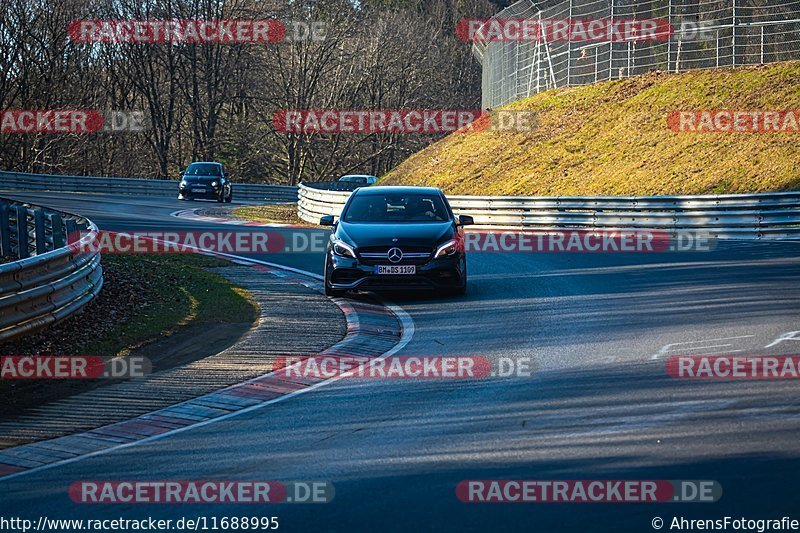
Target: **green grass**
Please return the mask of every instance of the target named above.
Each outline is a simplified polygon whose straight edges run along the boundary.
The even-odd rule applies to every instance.
[[[452,134],[406,160],[381,180],[379,184],[435,185],[450,194],[517,195],[630,195],[741,193],[800,189],[800,134],[675,133],[667,127],[667,118],[671,111],[701,109],[769,110],[800,109],[800,62],[787,62],[758,67],[687,72],[679,74],[656,73],[594,85],[549,91],[511,104],[505,108],[536,112],[539,126],[533,132],[480,132]]]
[[[126,322],[116,325],[111,333],[100,339],[90,341],[82,352],[89,355],[124,354],[137,347],[163,336],[171,334],[181,326],[189,324],[218,323],[245,323],[254,321],[258,313],[257,305],[247,291],[233,284],[222,276],[207,270],[208,268],[230,266],[228,262],[200,255],[137,255],[113,256],[107,255],[102,258],[107,268],[126,271],[126,275],[142,280],[140,290],[144,291],[148,304],[142,311]]]
[[[238,207],[233,210],[233,215],[239,218],[256,221],[271,223],[279,223],[306,226],[311,225],[297,216],[297,204],[271,204],[266,205]]]

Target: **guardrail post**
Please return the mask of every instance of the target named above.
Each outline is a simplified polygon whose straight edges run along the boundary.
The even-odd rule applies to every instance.
[[[11,257],[10,230],[10,205],[6,202],[2,202],[0,205],[0,257]]]
[[[24,259],[30,257],[28,242],[27,208],[23,206],[16,206],[16,225],[17,247],[17,255],[19,259]]]
[[[61,217],[58,213],[48,213],[47,217],[49,218],[52,235],[52,239],[53,249],[57,249],[66,245],[66,240],[65,238],[63,221]]]
[[[33,211],[34,215],[35,231],[36,255],[39,255],[47,252],[46,227],[45,225],[46,221],[45,214],[40,208]]]

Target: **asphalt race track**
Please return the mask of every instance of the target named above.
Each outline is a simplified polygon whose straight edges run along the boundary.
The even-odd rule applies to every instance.
[[[634,254],[474,253],[469,256],[470,286],[466,298],[391,296],[414,320],[414,338],[398,355],[477,355],[492,359],[530,357],[532,376],[473,380],[343,380],[277,404],[157,440],[0,481],[0,507],[22,517],[77,518],[236,516],[278,516],[283,531],[653,531],[652,519],[743,517],[800,519],[800,390],[797,380],[692,381],[669,378],[663,364],[669,355],[798,355],[800,331],[800,243],[724,242],[711,252]],[[75,505],[65,490],[75,480],[138,480],[321,480],[333,482],[337,495],[331,503],[211,507],[195,505]],[[454,489],[461,480],[500,479],[626,479],[717,480],[724,492],[717,503],[610,504],[461,503]],[[86,215],[105,230],[184,230],[209,228],[211,224],[174,218],[171,212],[207,205],[168,199],[52,193],[2,195]],[[321,252],[263,255],[259,259],[321,274]]]

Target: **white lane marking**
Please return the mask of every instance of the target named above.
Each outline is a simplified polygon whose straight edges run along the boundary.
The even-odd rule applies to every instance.
[[[0,482],[84,460],[93,457],[154,441],[235,417],[294,397],[331,384],[345,378],[344,374],[262,403],[234,412],[211,419],[132,442],[119,445],[48,464],[0,477]],[[394,347],[374,360],[382,361],[398,352],[412,341],[415,330],[415,324],[410,315],[401,307],[396,304],[388,302],[382,302],[399,320],[403,329],[401,339]],[[323,276],[314,273],[263,261],[226,254],[212,252],[212,254],[224,255],[242,262],[259,264],[279,269],[286,270],[316,279],[322,280]],[[253,379],[260,379],[266,376],[260,376]]]
[[[800,341],[800,331],[794,331],[783,334],[774,341],[764,348],[770,348],[775,346],[783,342],[788,341]]]
[[[605,435],[649,429],[658,426],[672,424],[699,414],[725,410],[735,404],[738,400],[690,400],[673,402],[666,404],[661,403],[655,406],[656,412],[649,411],[645,413],[635,411],[641,411],[641,406],[626,406],[608,409],[601,415],[592,420],[596,427],[565,433],[556,433],[559,438],[570,438]],[[583,415],[574,415],[573,418],[577,421]],[[560,415],[561,420],[567,417]],[[634,411],[630,414],[625,412]],[[552,429],[558,431],[557,427]]]
[[[706,356],[711,356],[725,354],[738,353],[746,351],[743,349],[738,349],[736,350],[728,350],[712,352],[704,352],[703,355]]]
[[[254,221],[243,219],[224,217],[215,217],[200,215],[198,212],[204,208],[197,208],[193,209],[188,209],[178,210],[170,213],[169,217],[179,218],[185,220],[190,220],[210,223],[242,226],[255,227],[284,228],[291,228],[297,226],[293,224],[283,223],[271,223]]]
[[[661,347],[657,353],[651,356],[651,360],[657,360],[671,351],[691,351],[700,350],[708,348],[714,348],[732,346],[732,344],[712,345],[705,345],[688,347],[687,345],[707,343],[729,340],[751,338],[756,335],[743,335],[738,336],[710,339],[705,339],[667,344]],[[678,350],[672,348],[677,346],[686,346],[685,348],[681,348]]]

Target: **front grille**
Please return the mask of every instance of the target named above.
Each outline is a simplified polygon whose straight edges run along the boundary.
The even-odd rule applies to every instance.
[[[421,265],[426,263],[432,258],[432,251],[430,248],[409,246],[397,246],[403,253],[402,261],[395,263],[388,260],[388,251],[396,246],[384,246],[382,247],[366,247],[358,249],[358,254],[364,264],[370,265],[381,264],[416,265]]]

